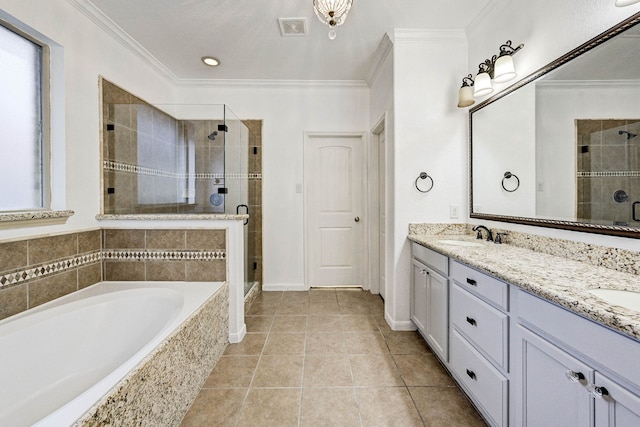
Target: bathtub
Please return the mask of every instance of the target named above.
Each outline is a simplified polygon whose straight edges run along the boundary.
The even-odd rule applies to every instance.
[[[57,426],[72,425],[117,387],[133,371],[144,362],[221,288],[222,283],[146,282],[102,282],[6,319],[0,323],[0,426],[20,426],[24,425]]]

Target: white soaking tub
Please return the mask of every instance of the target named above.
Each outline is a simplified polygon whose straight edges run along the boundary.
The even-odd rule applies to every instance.
[[[0,426],[70,426],[97,403],[192,315],[221,287],[223,283],[147,282],[103,282],[0,321]]]

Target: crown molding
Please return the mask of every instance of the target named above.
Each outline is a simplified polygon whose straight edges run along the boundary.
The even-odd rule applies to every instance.
[[[465,30],[467,34],[473,34],[476,29],[480,28],[481,24],[490,16],[494,15],[499,14],[498,8],[506,8],[506,6],[511,0],[490,0],[489,2],[481,11],[468,25]]]
[[[461,29],[447,30],[403,29],[395,29],[393,33],[395,43],[400,42],[421,42],[435,40],[446,40],[459,39],[465,41],[467,40],[465,31]]]
[[[175,81],[179,78],[168,68],[141,45],[93,4],[86,0],[68,0],[66,1],[87,17],[106,33],[123,46],[136,55],[170,79]]]
[[[368,71],[366,81],[370,87],[376,79],[386,60],[388,56],[392,53],[393,49],[393,43],[388,33],[385,33],[378,47],[375,52],[371,65]]]
[[[315,87],[367,87],[367,82],[363,80],[295,80],[273,79],[191,79],[177,78],[174,82],[180,86],[199,86],[254,87],[274,88],[283,87],[302,87],[306,88]]]

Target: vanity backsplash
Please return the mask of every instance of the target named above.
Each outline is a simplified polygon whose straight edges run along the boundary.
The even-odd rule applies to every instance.
[[[519,247],[564,258],[587,263],[596,266],[600,266],[618,271],[632,274],[640,275],[640,252],[636,251],[608,247],[525,233],[499,229],[492,229],[494,235],[498,232],[508,233],[504,243]],[[457,235],[472,234],[472,224],[430,224],[409,224],[409,234],[424,235]]]

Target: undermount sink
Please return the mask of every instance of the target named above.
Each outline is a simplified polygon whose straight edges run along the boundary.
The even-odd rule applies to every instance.
[[[484,245],[482,244],[477,242],[473,242],[460,240],[438,240],[439,244],[440,243],[456,246],[469,247],[480,247]]]
[[[609,303],[634,310],[640,311],[640,292],[611,289],[592,289],[588,291],[595,296]]]

